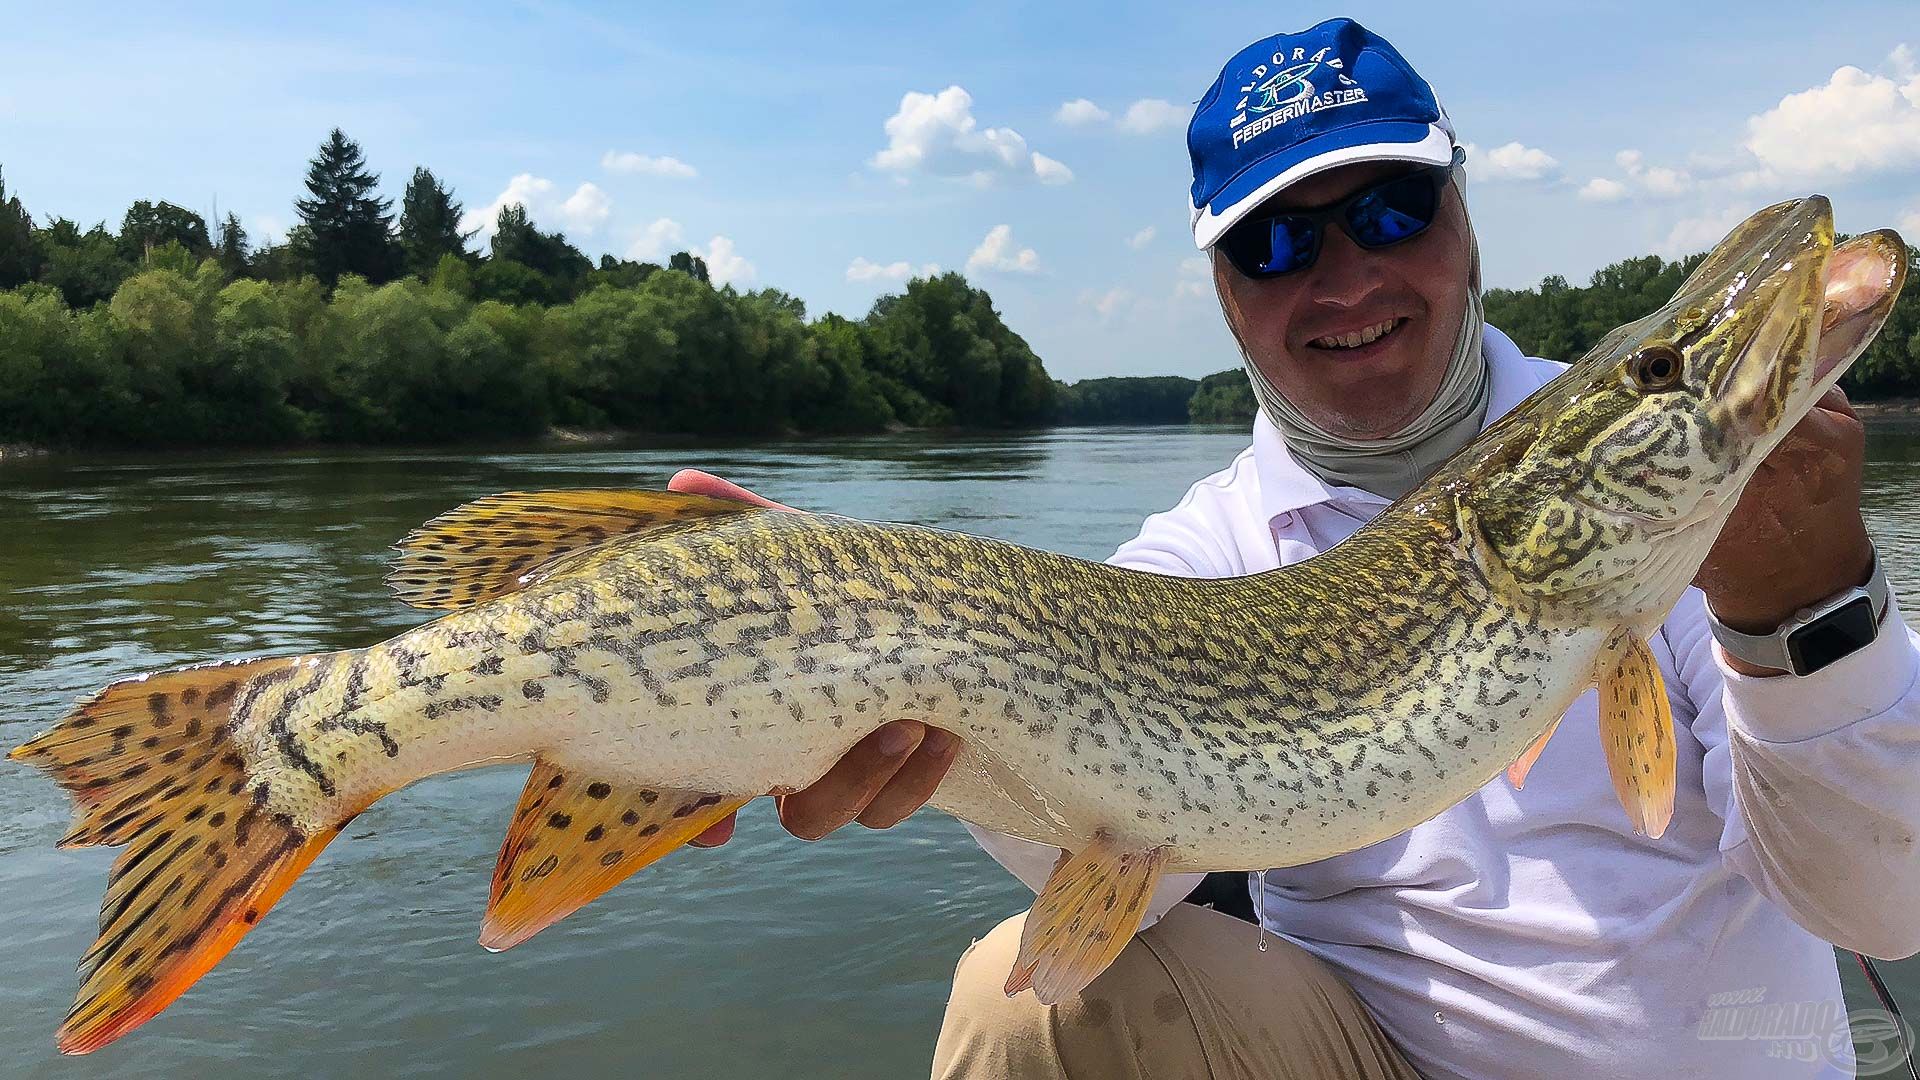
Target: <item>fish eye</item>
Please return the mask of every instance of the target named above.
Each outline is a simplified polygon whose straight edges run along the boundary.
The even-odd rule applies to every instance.
[[[1671,345],[1659,344],[1642,349],[1633,356],[1628,364],[1628,373],[1637,387],[1643,391],[1656,392],[1668,390],[1679,384],[1682,367],[1682,357]]]

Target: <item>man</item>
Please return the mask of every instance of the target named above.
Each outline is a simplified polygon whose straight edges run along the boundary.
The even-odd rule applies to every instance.
[[[1920,863],[1913,846],[1920,829],[1920,650],[1887,597],[1859,511],[1863,431],[1837,391],[1806,418],[1760,470],[1689,592],[1652,644],[1672,701],[1679,745],[1679,790],[1672,825],[1658,841],[1632,834],[1606,775],[1591,692],[1575,704],[1518,792],[1503,779],[1395,839],[1322,862],[1266,872],[1253,885],[1272,948],[1257,950],[1251,926],[1181,901],[1198,876],[1164,878],[1144,931],[1085,992],[1054,1007],[1000,993],[1025,917],[1003,923],[962,957],[935,1059],[935,1077],[1822,1077],[1852,1073],[1832,943],[1887,958],[1920,950]],[[1118,549],[1115,564],[1188,576],[1238,576],[1301,560],[1339,542],[1558,371],[1481,322],[1479,264],[1453,128],[1428,87],[1389,44],[1350,21],[1338,20],[1252,44],[1229,62],[1191,121],[1194,229],[1261,406],[1251,447]],[[913,723],[876,732],[815,788],[787,798],[781,816],[798,835],[815,836],[852,818],[884,827],[922,802],[952,757],[951,738]],[[1876,599],[1877,637],[1804,677],[1760,662],[1767,652],[1713,627],[1766,636],[1806,607],[1865,584]],[[1740,1037],[1714,1010],[1773,1005],[1812,1019],[1794,1043]],[[1058,852],[974,830],[988,852],[1037,889]],[[711,477],[677,477],[682,489],[726,493]]]

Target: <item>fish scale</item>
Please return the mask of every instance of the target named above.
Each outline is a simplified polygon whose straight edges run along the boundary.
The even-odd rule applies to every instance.
[[[366,649],[205,665],[115,682],[10,756],[47,770],[74,797],[77,819],[64,844],[123,844],[60,1048],[88,1053],[154,1017],[233,947],[356,813],[424,776],[487,764],[533,761],[494,872],[480,943],[497,950],[522,942],[761,795],[805,788],[882,723],[911,718],[958,735],[964,748],[930,802],[981,826],[1063,850],[1029,917],[1006,989],[1054,1003],[1086,986],[1127,944],[1161,873],[1173,870],[1258,870],[1321,859],[1388,838],[1444,810],[1504,770],[1516,787],[1573,698],[1598,684],[1604,753],[1626,813],[1651,844],[1673,814],[1675,745],[1666,696],[1646,641],[1684,590],[1758,463],[1872,338],[1904,280],[1906,248],[1884,231],[1834,247],[1829,206],[1818,197],[1761,210],[1708,256],[1664,309],[1619,330],[1345,542],[1307,562],[1245,577],[1206,581],[1131,571],[970,535],[677,494],[603,490],[498,494],[449,511],[406,538],[390,582],[400,597],[441,617]]]

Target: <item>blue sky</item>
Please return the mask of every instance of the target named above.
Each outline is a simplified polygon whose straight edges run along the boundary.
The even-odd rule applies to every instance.
[[[430,166],[472,211],[520,198],[543,227],[562,229],[587,251],[648,256],[691,246],[742,287],[777,286],[805,298],[810,310],[857,314],[926,266],[967,270],[1058,377],[1215,372],[1238,362],[1187,235],[1185,117],[1231,53],[1256,38],[1345,13],[1390,38],[1434,84],[1473,152],[1471,201],[1489,285],[1524,286],[1552,272],[1577,280],[1622,256],[1702,250],[1749,210],[1816,189],[1833,196],[1842,230],[1897,226],[1920,241],[1920,4],[1907,0],[1727,4],[1538,2],[1499,5],[1421,1],[1342,5],[1061,3],[1044,5],[470,3],[453,10],[343,2],[296,12],[259,5],[0,5],[0,169],[32,213],[114,223],[140,197],[235,212],[255,235],[286,229],[307,160],[332,125],[345,128],[396,197],[415,164]]]

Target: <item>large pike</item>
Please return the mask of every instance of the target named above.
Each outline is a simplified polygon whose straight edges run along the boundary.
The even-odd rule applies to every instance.
[[[91,1052],[157,1014],[236,944],[348,821],[377,799],[423,777],[471,766],[531,760],[534,766],[500,854],[481,942],[497,950],[523,941],[759,795],[806,786],[881,722],[912,717],[961,735],[966,748],[932,803],[970,822],[1068,851],[1035,906],[1009,986],[1055,1001],[1088,983],[1125,946],[1162,871],[1271,868],[1320,859],[1385,839],[1431,817],[1508,769],[1516,782],[1563,710],[1598,682],[1615,785],[1638,827],[1657,836],[1672,809],[1674,752],[1666,699],[1645,642],[1681,596],[1758,462],[1834,382],[1884,321],[1907,270],[1906,246],[1886,231],[1835,248],[1828,203],[1817,197],[1761,210],[1715,249],[1662,310],[1617,331],[1347,542],[1303,564],[1234,580],[1189,580],[1129,571],[962,534],[653,492],[582,491],[493,495],[438,517],[405,540],[392,583],[404,599],[445,616],[367,649],[191,667],[111,684],[12,756],[49,771],[76,799],[77,821],[61,843],[129,845],[114,866],[76,1004],[58,1035],[63,1051]]]

